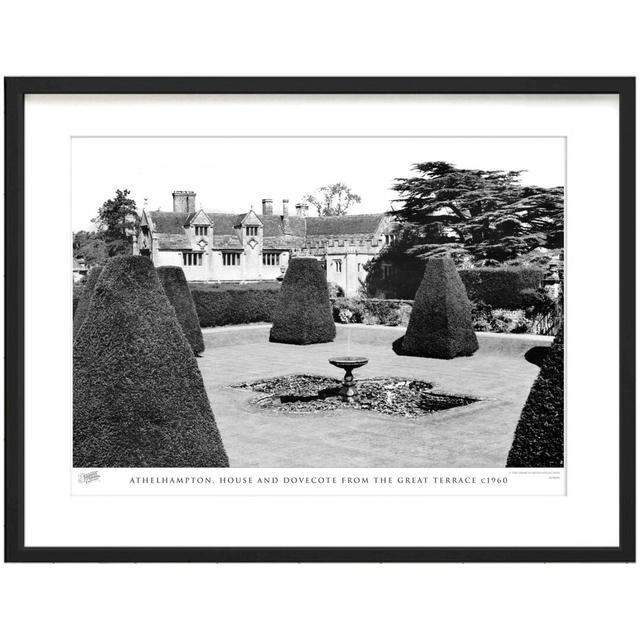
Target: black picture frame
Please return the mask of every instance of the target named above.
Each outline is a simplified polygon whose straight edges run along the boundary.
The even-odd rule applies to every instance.
[[[12,562],[635,562],[635,77],[237,77],[5,77],[5,452],[5,561]],[[620,538],[618,547],[606,547],[233,547],[204,548],[200,547],[26,547],[24,541],[24,318],[24,152],[25,148],[24,103],[26,94],[231,94],[615,94],[619,97],[620,277],[620,311],[619,522]]]

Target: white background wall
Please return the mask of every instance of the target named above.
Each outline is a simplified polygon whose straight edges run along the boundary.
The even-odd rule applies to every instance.
[[[118,638],[438,638],[507,638],[511,639],[632,637],[638,626],[637,608],[640,574],[637,565],[516,565],[212,566],[204,565],[126,566],[4,565],[0,569],[0,606],[8,638],[55,638],[100,640]],[[119,1],[98,4],[58,1],[9,3],[2,10],[0,48],[3,75],[637,75],[637,20],[631,16],[632,3],[615,0],[606,3],[512,2],[351,2],[243,2],[215,4],[185,0],[178,5]],[[176,40],[188,36],[188,46],[173,46]]]

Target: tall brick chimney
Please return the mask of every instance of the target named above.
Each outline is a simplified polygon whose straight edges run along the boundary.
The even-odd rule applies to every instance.
[[[298,203],[295,205],[296,211],[296,215],[300,217],[305,217],[308,215],[308,211],[309,207],[307,203]]]
[[[287,235],[291,234],[291,227],[289,219],[288,204],[289,203],[288,199],[283,199],[282,213],[281,218],[282,226],[282,230],[283,234]]]
[[[273,215],[273,200],[269,198],[264,198],[266,199],[262,199],[262,214],[266,216]]]
[[[173,213],[194,213],[196,208],[196,193],[193,191],[173,191]]]

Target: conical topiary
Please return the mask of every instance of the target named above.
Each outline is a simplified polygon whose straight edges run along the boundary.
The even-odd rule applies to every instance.
[[[97,284],[85,320],[74,341],[73,408],[74,412],[73,461],[75,467],[207,467],[228,466],[228,461],[193,352],[179,325],[176,315],[163,290],[152,263],[144,256],[115,257],[107,263]]]
[[[564,355],[563,330],[560,330],[554,341],[548,354],[542,362],[539,373],[533,385],[521,414],[507,461],[507,467],[562,467],[564,463]]]
[[[472,355],[478,348],[477,338],[473,330],[471,311],[472,307],[461,279],[451,258],[429,258],[426,266],[424,276],[416,294],[412,311],[405,336],[394,343],[394,349],[400,354],[445,359]]]
[[[304,345],[309,344],[329,342],[335,338],[336,332],[329,296],[326,275],[319,261],[314,258],[293,258],[289,264],[281,288],[270,334],[270,341],[275,342]]]
[[[81,295],[77,305],[73,320],[73,335],[74,339],[84,320],[97,282],[103,268],[102,266],[95,266],[90,269],[87,275]]]
[[[157,269],[158,276],[166,294],[177,315],[178,320],[187,339],[196,355],[202,353],[205,348],[196,308],[182,268],[178,266],[162,266]]]

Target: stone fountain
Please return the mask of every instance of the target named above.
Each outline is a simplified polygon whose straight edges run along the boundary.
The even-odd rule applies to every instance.
[[[345,374],[340,394],[344,402],[351,403],[355,401],[356,393],[355,387],[356,383],[353,376],[353,369],[361,367],[368,363],[368,358],[356,356],[345,356],[343,357],[335,357],[329,359],[330,364],[345,370]]]

